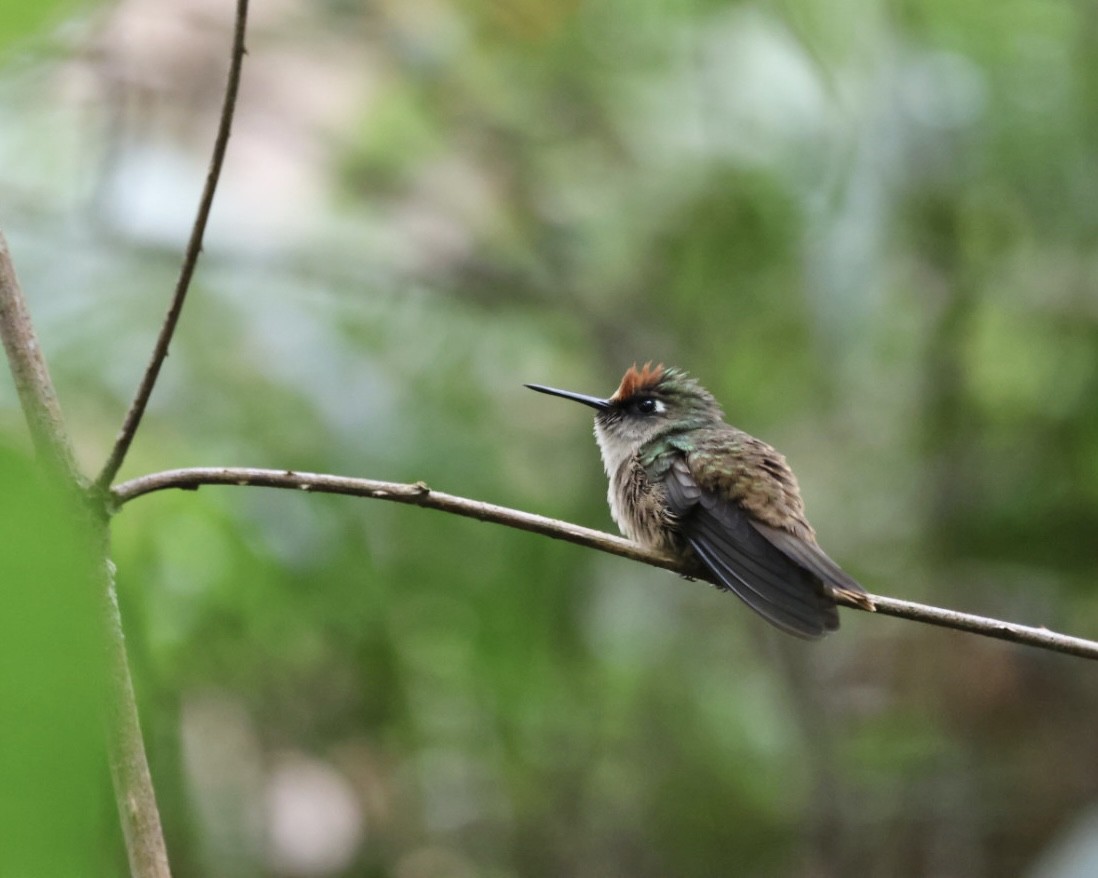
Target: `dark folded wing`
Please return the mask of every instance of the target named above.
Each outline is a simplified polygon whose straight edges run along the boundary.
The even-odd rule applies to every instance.
[[[767,525],[757,521],[752,521],[752,526],[777,548],[802,567],[814,574],[822,580],[827,590],[834,594],[843,595],[867,606],[872,606],[862,586],[841,568],[815,543],[806,541],[787,531]]]
[[[838,627],[838,613],[833,601],[823,592],[818,575],[785,554],[755,527],[749,514],[732,502],[700,490],[684,460],[671,465],[666,482],[668,508],[677,517],[679,530],[700,560],[720,584],[732,591],[749,606],[777,627],[800,637],[817,638]]]

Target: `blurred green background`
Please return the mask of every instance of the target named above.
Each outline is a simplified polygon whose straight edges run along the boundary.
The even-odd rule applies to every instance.
[[[730,421],[782,448],[798,473],[823,546],[872,591],[1098,638],[1098,6],[1078,0],[723,3],[704,0],[389,0],[263,0],[253,8],[241,103],[203,260],[153,403],[122,476],[189,465],[270,465],[412,482],[613,530],[587,412],[522,389],[527,380],[605,395],[632,361],[660,360],[688,368],[723,401]],[[658,571],[544,539],[412,507],[252,489],[205,488],[138,499],[113,528],[122,604],[156,783],[176,876],[492,876],[897,876],[1074,878],[1098,873],[1098,688],[1091,663],[884,618],[844,612],[842,633],[813,645],[776,635],[731,597]],[[84,466],[101,466],[159,327],[202,182],[223,89],[232,13],[230,0],[73,2],[0,6],[0,213]],[[104,767],[97,776],[99,811],[58,841],[123,871]],[[10,379],[0,384],[0,439],[26,443]],[[13,663],[25,685],[48,687],[57,668]]]

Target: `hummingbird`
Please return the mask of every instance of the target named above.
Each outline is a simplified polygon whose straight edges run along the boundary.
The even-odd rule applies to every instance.
[[[682,369],[647,363],[641,368],[629,367],[613,395],[602,398],[535,384],[524,385],[532,390],[576,401],[596,410],[594,431],[609,482],[608,501],[613,519],[626,537],[653,549],[677,555],[700,569],[720,589],[731,591],[757,613],[784,632],[806,639],[816,639],[839,627],[836,598],[873,610],[871,597],[820,548],[806,516],[797,480],[783,456],[770,445],[727,423],[715,397]]]

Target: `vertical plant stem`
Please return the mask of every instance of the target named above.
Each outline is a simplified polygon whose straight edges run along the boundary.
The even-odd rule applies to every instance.
[[[109,559],[106,495],[89,490],[76,464],[71,443],[62,418],[55,392],[4,237],[0,232],[0,334],[36,453],[82,500],[92,527],[98,529],[103,574],[97,583],[104,602],[103,618],[108,655],[108,736],[113,787],[133,878],[170,878],[166,849],[140,727],[123,633],[114,590],[113,567]]]
[[[80,486],[83,482],[63,422],[60,407],[48,369],[40,348],[4,235],[0,231],[0,334],[18,395],[36,452],[43,461],[61,474],[67,480]]]
[[[106,560],[100,582],[105,600],[104,614],[107,630],[108,664],[110,695],[110,768],[131,874],[135,878],[170,878],[170,870],[160,817],[140,726],[117,598],[113,563]]]

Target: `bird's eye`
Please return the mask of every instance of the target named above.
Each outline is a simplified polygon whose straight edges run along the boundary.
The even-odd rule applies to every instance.
[[[651,414],[661,410],[656,400],[652,398],[642,398],[636,402],[636,410],[642,414]]]

